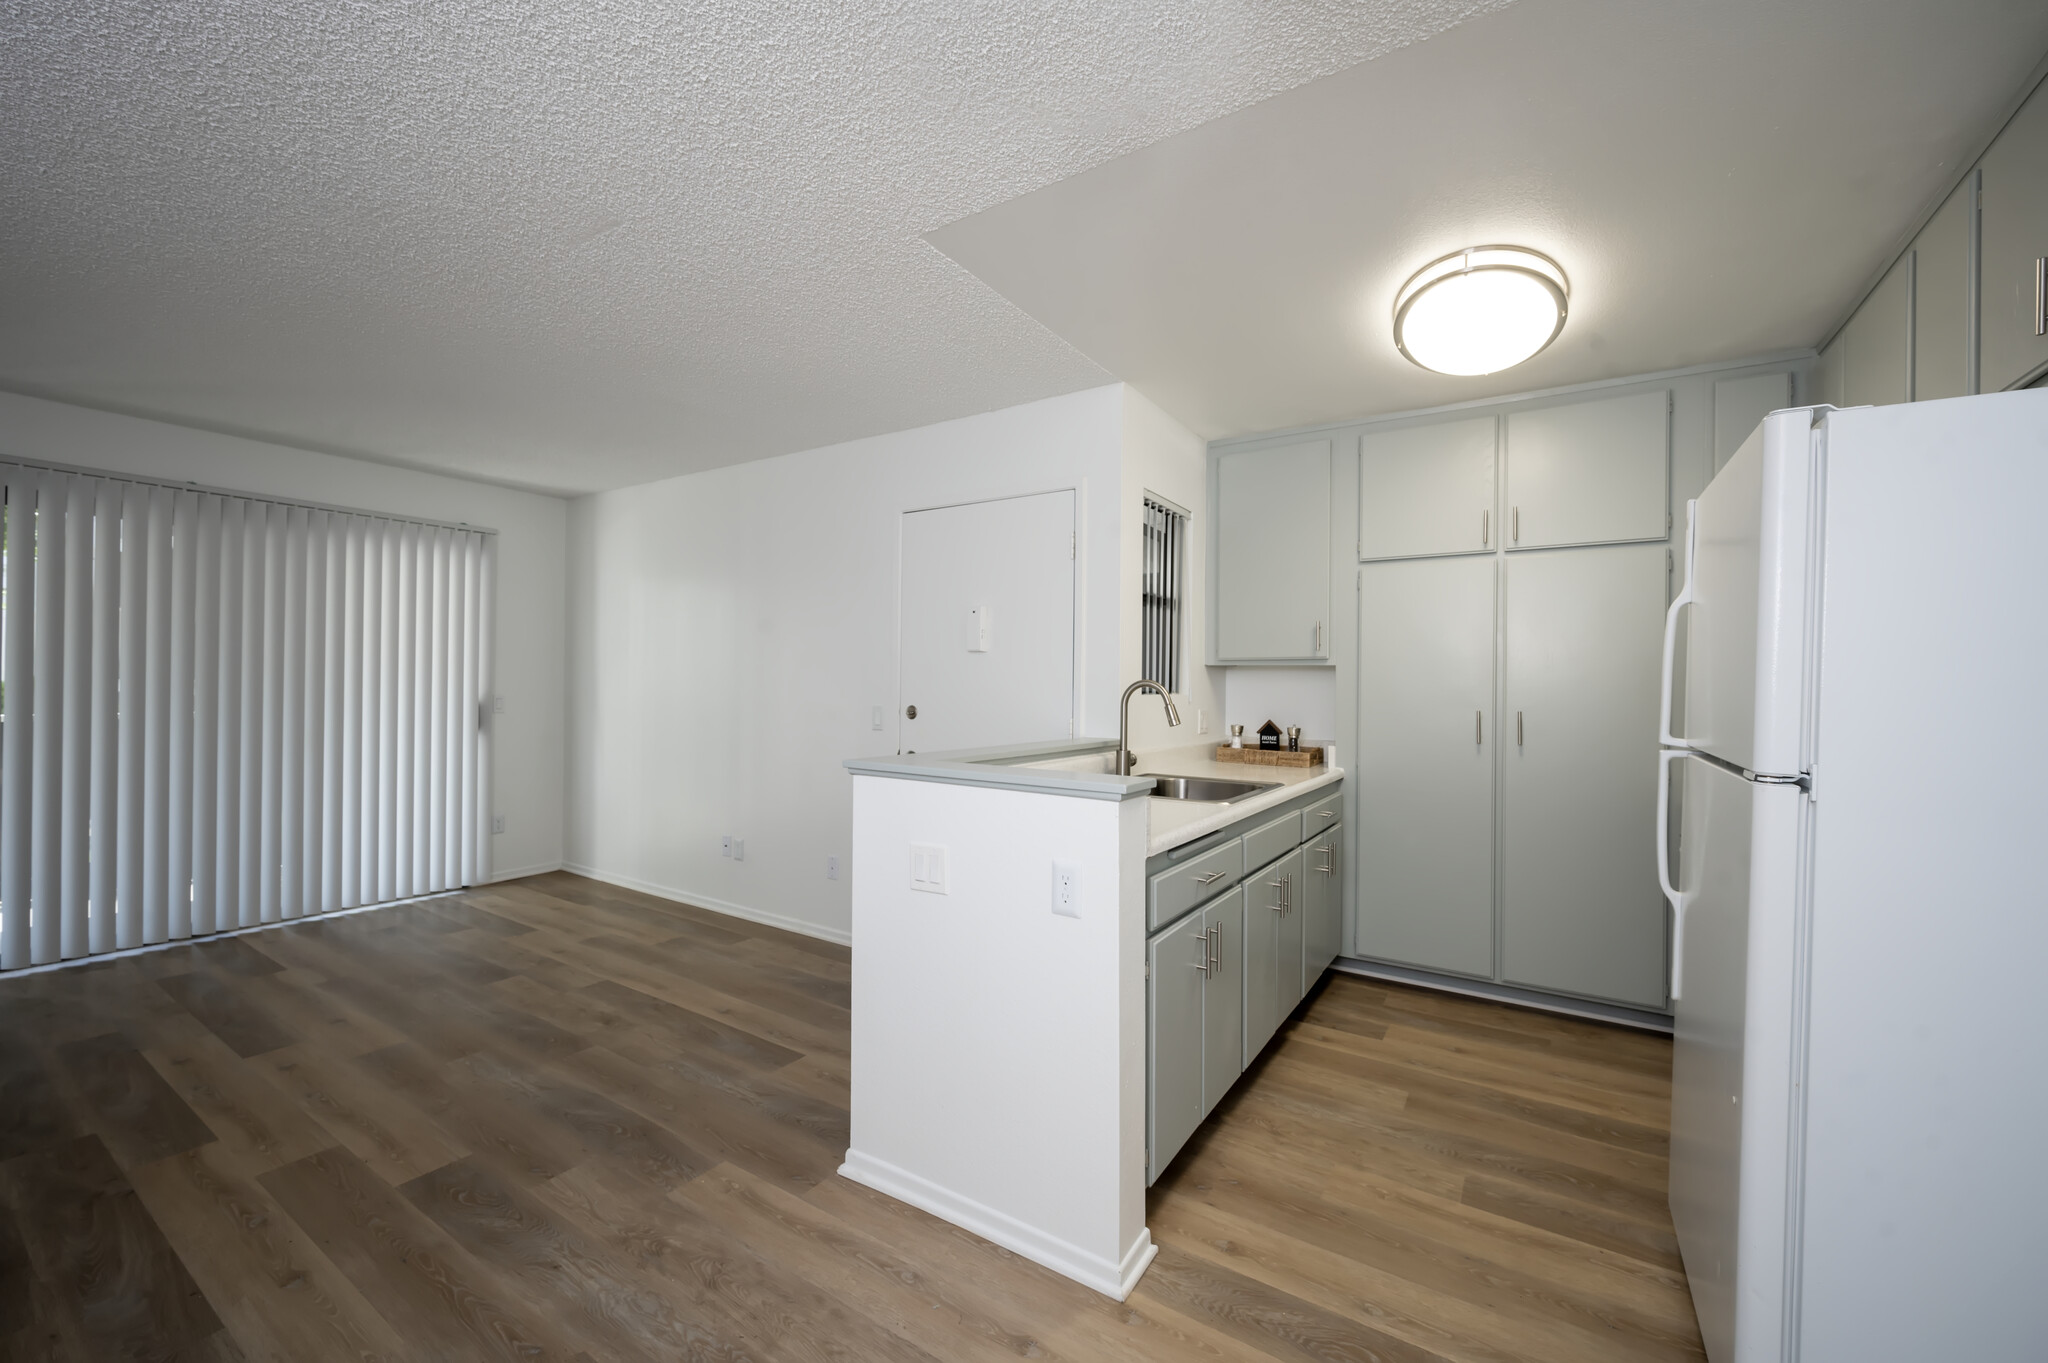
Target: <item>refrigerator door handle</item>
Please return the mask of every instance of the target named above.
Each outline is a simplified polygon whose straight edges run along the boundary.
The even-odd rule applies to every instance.
[[[1664,749],[1659,751],[1656,827],[1656,860],[1660,889],[1670,905],[1673,913],[1670,997],[1674,1003],[1682,997],[1685,897],[1673,883],[1670,862],[1670,782],[1672,765],[1678,760],[1699,755],[1685,749]]]
[[[1685,584],[1672,602],[1667,612],[1662,647],[1662,674],[1660,704],[1660,743],[1671,748],[1691,748],[1689,741],[1672,733],[1672,719],[1675,661],[1675,649],[1680,610],[1692,603],[1695,550],[1694,543],[1697,499],[1686,502],[1687,524],[1685,539]]]

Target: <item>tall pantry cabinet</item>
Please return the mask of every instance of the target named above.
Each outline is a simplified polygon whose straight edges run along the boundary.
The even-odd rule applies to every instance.
[[[1363,434],[1359,450],[1358,739],[1357,954],[1390,963],[1654,1009],[1666,1005],[1666,917],[1654,870],[1655,734],[1661,624],[1669,589],[1670,393],[1660,390]]]

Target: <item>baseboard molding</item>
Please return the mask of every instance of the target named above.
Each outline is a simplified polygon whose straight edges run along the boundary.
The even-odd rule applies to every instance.
[[[483,883],[492,884],[542,874],[550,873],[566,869],[564,862],[557,860],[518,868],[494,869]]]
[[[1564,1015],[1604,1022],[1667,1035],[1673,1031],[1673,1018],[1668,1014],[1548,994],[1507,985],[1438,974],[1433,972],[1340,956],[1331,967],[1337,972],[1409,985]]]
[[[249,935],[283,927],[298,926],[462,894],[463,890],[459,887],[424,895],[278,919],[271,922],[220,930],[105,952],[85,954],[53,962],[47,962],[0,972],[0,980],[11,980],[25,976],[148,954],[169,949],[195,946],[231,937]]]
[[[656,897],[716,912],[845,946],[851,946],[851,933],[771,911],[726,901],[715,897],[662,885],[574,862],[563,862],[557,869],[605,883],[617,885]]]
[[[1126,1300],[1158,1251],[1145,1227],[1117,1262],[1089,1253],[1070,1243],[882,1160],[850,1148],[838,1172],[844,1177],[933,1214],[1118,1301]]]

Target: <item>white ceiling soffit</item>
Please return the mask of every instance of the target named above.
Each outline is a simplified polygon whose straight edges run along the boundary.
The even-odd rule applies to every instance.
[[[924,0],[857,6],[778,0],[634,0],[535,8],[456,0],[425,5],[127,4],[103,0],[19,0],[0,20],[0,387],[550,489],[602,489],[982,411],[1108,382],[1110,376],[931,248],[921,233],[1268,96],[1432,35],[1506,0],[1233,0],[1211,5],[1034,0],[987,6]]]
[[[1278,96],[934,232],[931,241],[1093,359],[1213,439],[1814,346],[1837,323],[1924,208],[1960,172],[2048,46],[2048,6],[2037,0],[1525,0],[1431,39]],[[1491,377],[1451,378],[1415,368],[1392,345],[1394,297],[1409,274],[1448,251],[1493,242],[1528,246],[1556,258],[1571,277],[1570,319],[1556,343],[1529,362]]]

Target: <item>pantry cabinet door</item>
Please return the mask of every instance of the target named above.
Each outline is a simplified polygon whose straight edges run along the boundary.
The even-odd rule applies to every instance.
[[[1667,555],[1662,544],[1592,548],[1511,557],[1506,569],[1502,792],[1502,978],[1508,983],[1656,1008],[1665,1004],[1666,907],[1656,881],[1654,838],[1661,630],[1668,589]]]
[[[1197,911],[1151,941],[1148,951],[1148,1066],[1147,1075],[1148,1185],[1168,1165],[1204,1116],[1204,1001],[1209,939],[1204,935],[1205,915]]]
[[[1360,828],[1357,886],[1357,947],[1365,958],[1490,979],[1494,969],[1494,724],[1496,556],[1410,560],[1366,565],[1359,569],[1358,782],[1346,782]]]
[[[1240,887],[1211,905],[1203,914],[1211,942],[1212,964],[1205,991],[1203,1112],[1211,1111],[1244,1070],[1243,1023],[1245,964],[1245,891]]]
[[[2048,85],[2037,89],[1982,159],[1981,286],[1982,291],[1980,392],[1992,392],[2015,386],[2048,363],[2048,335],[2038,334],[2044,301],[2036,296],[2036,263],[2048,257]]]
[[[1324,440],[1280,447],[1228,452],[1216,460],[1215,648],[1218,661],[1325,661],[1329,651],[1330,500],[1331,444]]]
[[[1358,557],[1362,560],[1486,551],[1495,541],[1497,418],[1489,416],[1366,434],[1361,437]]]
[[[1505,420],[1505,545],[1509,550],[1664,538],[1668,532],[1671,394],[1661,390],[1512,413]]]
[[[1304,940],[1304,989],[1312,988],[1341,950],[1341,902],[1343,829],[1341,825],[1319,831],[1304,847],[1304,889],[1299,897],[1302,908]]]

